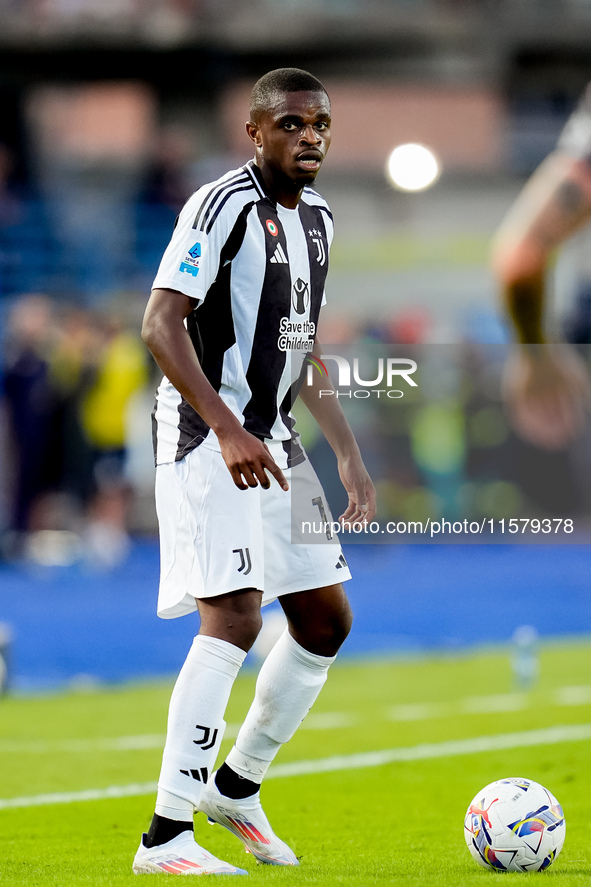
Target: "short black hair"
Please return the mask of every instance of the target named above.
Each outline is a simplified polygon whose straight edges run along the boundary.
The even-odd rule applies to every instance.
[[[322,83],[313,75],[303,69],[289,68],[281,68],[270,71],[264,75],[255,83],[251,93],[250,112],[251,120],[255,120],[260,114],[272,106],[274,98],[279,94],[302,91],[323,92],[328,98],[328,94]]]

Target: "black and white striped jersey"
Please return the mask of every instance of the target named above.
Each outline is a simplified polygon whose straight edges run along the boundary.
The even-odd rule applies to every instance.
[[[163,256],[153,287],[179,291],[199,302],[186,324],[205,374],[216,391],[248,431],[261,438],[289,442],[292,438],[293,418],[290,413],[305,356],[313,348],[328,266],[328,253],[333,234],[332,216],[322,196],[306,186],[296,210],[287,209],[267,196],[259,169],[252,161],[193,193],[181,211],[171,241]],[[165,377],[158,389],[154,416],[154,443],[157,464],[179,460],[205,440],[211,429]]]

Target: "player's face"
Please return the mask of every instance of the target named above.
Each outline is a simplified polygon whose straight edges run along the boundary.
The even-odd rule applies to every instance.
[[[278,94],[275,103],[261,115],[256,123],[247,124],[247,129],[256,147],[256,161],[273,196],[281,196],[282,191],[297,193],[306,185],[314,181],[330,145],[330,103],[325,93],[300,91]]]

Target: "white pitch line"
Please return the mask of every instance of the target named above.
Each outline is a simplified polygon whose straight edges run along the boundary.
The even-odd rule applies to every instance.
[[[78,753],[124,751],[132,751],[163,748],[166,736],[162,734],[147,734],[105,738],[25,741],[11,740],[0,740],[0,753],[31,753],[35,754],[50,753]]]
[[[300,726],[300,730],[306,729],[311,730],[330,730],[347,728],[355,725],[358,719],[354,714],[345,712],[329,712],[325,713],[309,714]]]
[[[21,740],[0,739],[0,754],[11,753],[30,753],[34,754],[55,753],[121,752],[162,749],[165,741],[165,734],[130,735],[132,736],[29,741]],[[435,718],[484,713],[519,711],[533,704],[524,694],[509,693],[495,695],[466,697],[453,703],[417,703],[396,705],[390,708],[385,715],[388,720],[398,722],[427,720]],[[355,726],[359,717],[353,713],[341,712],[313,713],[302,722],[300,730],[322,730],[345,729]],[[591,703],[591,685],[558,687],[554,692],[555,705],[574,707]],[[225,739],[235,739],[241,724],[227,724],[224,734]]]
[[[35,754],[50,753],[75,753],[129,751],[163,749],[166,738],[165,734],[142,734],[126,736],[84,739],[40,740],[31,741],[19,740],[0,740],[0,754],[9,753],[31,753]],[[234,739],[239,731],[240,724],[228,724],[224,733],[225,739]]]
[[[371,768],[392,763],[443,758],[475,753],[490,752],[540,745],[591,740],[591,724],[566,725],[542,729],[434,743],[427,743],[419,745],[295,762],[275,766],[270,769],[267,778],[282,778],[332,772],[351,769]],[[0,799],[0,809],[71,803],[81,801],[111,799],[151,794],[156,791],[157,783],[151,782],[71,792],[54,793],[5,799]]]
[[[127,736],[52,740],[0,740],[0,754],[9,753],[30,753],[34,754],[53,753],[78,753],[101,752],[136,751],[164,748],[166,734],[144,734]],[[300,729],[315,730],[341,729],[353,726],[357,718],[350,713],[338,712],[323,713],[310,714],[301,725]],[[241,724],[227,724],[224,734],[225,739],[236,739]]]
[[[572,706],[585,705],[591,703],[591,685],[583,685],[581,686],[567,686],[560,688],[556,691],[557,703],[566,706]]]
[[[358,769],[379,766],[390,763],[441,758],[474,753],[504,750],[546,744],[553,744],[591,739],[591,723],[582,725],[568,725],[529,731],[479,737],[463,740],[454,740],[441,743],[427,743],[409,747],[396,748],[379,751],[332,757],[316,760],[296,762],[276,766],[269,771],[267,778],[285,777],[323,772],[334,772],[345,769]]]
[[[462,702],[462,707],[464,712],[469,714],[518,711],[524,709],[527,704],[527,698],[522,694],[511,693],[509,694],[501,694],[486,696],[475,696],[465,698]]]
[[[398,705],[391,708],[388,714],[389,719],[395,721],[416,721],[429,719],[450,713],[450,709],[442,705],[435,703],[412,703],[410,704]]]
[[[115,786],[99,789],[91,789],[74,792],[59,792],[43,794],[35,796],[26,796],[8,799],[0,799],[0,809],[23,807],[28,807],[70,803],[84,801],[111,799],[146,795],[157,791],[157,782],[150,783],[138,783],[125,786]]]
[[[393,721],[419,721],[452,716],[497,713],[519,711],[537,704],[535,700],[522,693],[502,694],[466,697],[446,704],[433,702],[429,703],[416,703],[397,705],[389,708],[386,714],[387,719]],[[560,706],[581,706],[591,704],[591,685],[560,687],[554,690],[554,704]]]

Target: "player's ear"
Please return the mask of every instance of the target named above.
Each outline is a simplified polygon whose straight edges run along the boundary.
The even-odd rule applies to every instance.
[[[256,147],[260,147],[262,143],[261,141],[259,128],[257,124],[251,121],[247,121],[245,127],[246,125],[246,131],[250,139],[252,140]]]

